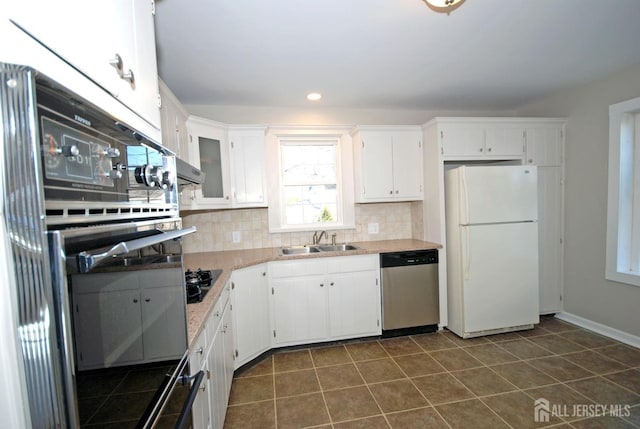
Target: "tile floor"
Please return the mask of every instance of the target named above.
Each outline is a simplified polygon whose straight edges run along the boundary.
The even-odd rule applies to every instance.
[[[365,341],[276,353],[237,373],[233,382],[225,428],[299,428],[306,427],[329,428],[529,428],[551,426],[558,428],[640,428],[640,350],[625,345],[553,318],[545,317],[534,330],[463,340],[448,331],[388,339]],[[535,423],[534,418],[534,401],[540,397],[549,401],[551,413],[548,423]],[[587,417],[600,410],[596,405],[613,405],[621,416]]]

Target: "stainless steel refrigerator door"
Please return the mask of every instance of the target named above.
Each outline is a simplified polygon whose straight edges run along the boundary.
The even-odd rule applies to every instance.
[[[382,280],[383,330],[397,329],[435,324],[439,323],[438,264],[424,264],[384,268],[381,270]]]

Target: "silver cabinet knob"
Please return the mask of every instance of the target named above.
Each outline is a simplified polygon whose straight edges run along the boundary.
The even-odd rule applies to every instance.
[[[135,77],[133,71],[130,69],[129,68],[127,72],[122,74],[121,78],[126,81],[127,81],[132,85],[136,84],[135,83]]]
[[[120,56],[117,52],[113,58],[109,60],[109,64],[113,66],[119,72],[121,72],[123,68],[123,64],[121,56]]]

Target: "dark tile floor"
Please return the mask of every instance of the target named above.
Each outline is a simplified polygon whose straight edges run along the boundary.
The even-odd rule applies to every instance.
[[[437,333],[319,347],[279,352],[235,375],[224,428],[299,428],[306,427],[329,428],[530,428],[550,426],[561,428],[640,428],[640,350],[617,342],[554,318],[545,317],[534,330],[463,340],[448,331]],[[543,423],[534,422],[534,401],[540,398],[549,401],[549,422]],[[588,417],[602,411],[599,405],[610,406],[622,416]]]

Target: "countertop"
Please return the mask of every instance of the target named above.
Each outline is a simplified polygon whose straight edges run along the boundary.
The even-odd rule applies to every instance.
[[[234,270],[262,263],[281,260],[304,259],[338,256],[345,256],[416,250],[438,249],[443,247],[439,244],[425,241],[409,239],[371,241],[348,243],[355,245],[359,249],[343,252],[326,252],[298,255],[279,255],[279,248],[267,248],[240,250],[193,253],[184,254],[184,268],[194,270],[198,268],[207,269],[222,269],[221,274],[201,303],[187,304],[188,336],[190,350],[202,329],[224,286]]]

